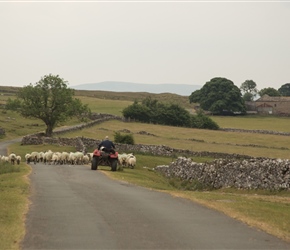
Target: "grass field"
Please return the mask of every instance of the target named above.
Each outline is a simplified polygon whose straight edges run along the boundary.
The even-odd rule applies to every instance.
[[[286,240],[290,241],[290,192],[285,192],[246,191],[230,189],[207,191],[187,191],[188,187],[178,180],[168,180],[151,170],[158,165],[168,164],[175,159],[164,157],[156,157],[137,153],[137,165],[135,170],[127,169],[121,172],[111,172],[105,167],[101,167],[101,171],[113,178],[160,191],[193,200],[211,208],[216,209],[232,217]],[[127,123],[111,120],[83,130],[65,134],[64,137],[72,137],[81,136],[98,139],[102,139],[107,135],[113,138],[116,131],[127,129],[132,133],[136,144],[147,144],[164,145],[176,148],[198,151],[205,151],[220,152],[289,159],[290,155],[290,137],[286,136],[231,132],[204,130],[136,123]],[[29,183],[26,175],[30,172],[30,168],[23,163],[19,172],[0,174],[0,249],[18,249],[20,240],[24,233],[24,226],[23,217],[27,209],[29,190]],[[290,118],[248,116],[242,117],[215,117],[211,117],[223,128],[256,129],[290,132]],[[33,119],[25,119],[12,112],[1,110],[0,126],[6,130],[6,135],[0,138],[0,142],[44,130],[45,128],[41,121]],[[104,98],[80,95],[79,97],[83,102],[88,104],[94,112],[121,115],[122,109],[131,104],[132,100],[121,99],[113,100],[108,96]],[[54,151],[74,151],[74,148],[49,145],[21,146],[19,142],[9,148],[10,152],[14,151],[24,157],[25,153],[50,149]],[[76,124],[77,120],[73,119],[60,126],[66,126]],[[212,159],[205,158],[194,158],[197,163]],[[156,135],[152,136],[138,134],[141,130]]]
[[[271,135],[231,132],[195,129],[158,125],[134,123],[127,123],[115,120],[111,120],[83,130],[68,133],[64,136],[71,137],[83,136],[89,138],[102,139],[107,135],[114,139],[114,133],[117,131],[126,129],[130,131],[134,138],[136,144],[147,144],[164,145],[179,149],[185,149],[193,151],[204,151],[228,153],[232,153],[244,155],[249,155],[255,157],[267,157],[288,159],[290,156],[290,136]],[[152,136],[138,134],[141,130],[156,135]]]

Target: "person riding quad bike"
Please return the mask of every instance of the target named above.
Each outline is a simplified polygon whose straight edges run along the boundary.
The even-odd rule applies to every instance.
[[[115,146],[113,142],[109,140],[109,138],[107,135],[104,140],[99,144],[97,149],[95,149],[93,153],[93,157],[91,167],[92,170],[97,170],[99,165],[108,166],[110,166],[112,171],[116,171],[117,170],[118,158],[118,153],[119,152],[115,151]]]

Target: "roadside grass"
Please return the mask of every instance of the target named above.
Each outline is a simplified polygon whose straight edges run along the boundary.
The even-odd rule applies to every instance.
[[[5,173],[0,174],[0,249],[19,249],[20,240],[23,238],[25,232],[24,225],[24,216],[28,209],[29,183],[26,177],[30,173],[30,168],[23,163],[19,164],[19,172],[15,172]],[[3,167],[0,165],[1,169]]]

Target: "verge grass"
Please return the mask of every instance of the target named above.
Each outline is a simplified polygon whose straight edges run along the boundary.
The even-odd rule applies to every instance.
[[[19,172],[14,172],[10,173],[0,174],[0,249],[19,249],[20,240],[23,238],[25,230],[24,229],[24,216],[28,209],[29,182],[26,177],[30,171],[30,168],[23,163],[19,164]]]

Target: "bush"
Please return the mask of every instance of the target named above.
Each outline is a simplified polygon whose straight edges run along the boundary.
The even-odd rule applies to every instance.
[[[134,145],[134,139],[132,134],[123,134],[123,135],[119,132],[115,132],[114,137],[114,142],[116,143],[129,144]]]
[[[213,120],[204,114],[200,112],[196,115],[191,115],[187,110],[176,104],[170,104],[160,103],[156,100],[149,98],[145,98],[140,105],[136,100],[134,103],[123,110],[123,114],[126,119],[133,119],[141,122],[157,124],[173,126],[184,127],[190,127],[204,129],[217,129],[220,127]]]
[[[198,114],[191,117],[191,126],[194,128],[205,129],[218,130],[219,128],[218,124],[209,117],[202,113],[203,112],[198,112]]]

